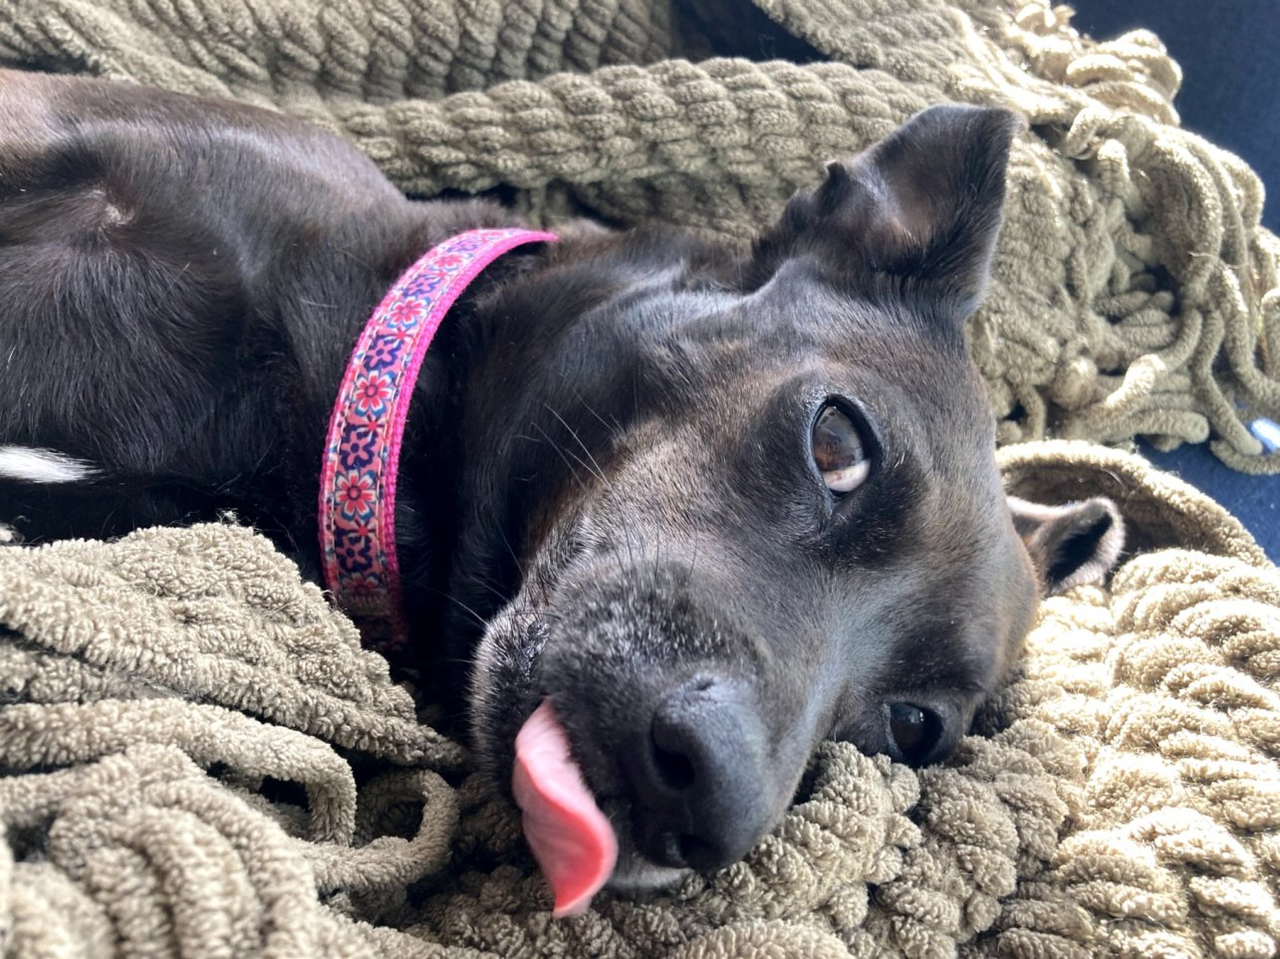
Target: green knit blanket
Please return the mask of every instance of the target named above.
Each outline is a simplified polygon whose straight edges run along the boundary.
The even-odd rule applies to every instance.
[[[355,632],[265,539],[235,525],[143,530],[114,543],[69,541],[38,548],[0,547],[0,946],[6,956],[375,957],[593,957],[642,959],[1167,956],[1274,957],[1280,934],[1280,574],[1235,520],[1205,497],[1132,456],[1086,444],[1016,444],[1000,454],[1013,492],[1054,502],[1084,488],[1115,497],[1145,553],[1124,564],[1106,590],[1088,585],[1046,602],[1020,667],[946,765],[917,771],[833,742],[820,748],[797,802],[780,826],[737,865],[642,900],[599,894],[584,917],[552,921],[550,892],[524,848],[514,808],[492,799],[458,745],[441,736]]]
[[[999,454],[1012,492],[1046,502],[1102,493],[1121,505],[1137,549],[1105,587],[1083,586],[1045,603],[1022,664],[947,765],[916,772],[832,742],[819,750],[793,811],[741,864],[640,901],[602,893],[584,917],[556,922],[511,808],[492,799],[423,707],[268,541],[233,525],[142,531],[117,542],[0,548],[0,953],[17,956],[440,957],[908,957],[1277,956],[1280,932],[1280,575],[1237,522],[1205,497],[1123,452],[1085,444],[1010,444]],[[1120,443],[1145,434],[1161,445],[1204,441],[1239,470],[1278,471],[1243,425],[1252,415],[1278,415],[1279,242],[1258,227],[1262,188],[1242,162],[1178,128],[1170,102],[1180,75],[1153,35],[1138,32],[1101,44],[1075,34],[1065,9],[1016,0],[755,0],[0,0],[0,63],[90,73],[237,98],[304,116],[352,140],[410,194],[493,190],[539,224],[582,213],[621,225],[654,219],[737,242],[773,217],[793,189],[815,183],[824,160],[857,151],[919,108],[941,99],[1013,104],[1032,124],[1014,146],[1008,210],[991,297],[969,331],[1005,444],[1050,434]]]

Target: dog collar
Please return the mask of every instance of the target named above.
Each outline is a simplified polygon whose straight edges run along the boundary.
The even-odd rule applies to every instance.
[[[397,471],[402,438],[413,389],[425,354],[443,317],[469,284],[498,257],[521,244],[556,241],[554,234],[517,229],[484,229],[465,232],[434,246],[398,279],[366,324],[348,362],[329,424],[320,477],[319,538],[324,583],[336,605],[358,621],[371,645],[386,653],[402,648],[407,641],[394,524]]]

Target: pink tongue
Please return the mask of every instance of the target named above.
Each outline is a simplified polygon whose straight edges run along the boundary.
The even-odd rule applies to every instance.
[[[516,757],[513,774],[513,789],[516,802],[523,812],[523,828],[528,843],[554,892],[555,900],[553,915],[557,918],[585,913],[594,894],[606,883],[617,861],[617,840],[607,819],[596,805],[569,750],[569,742],[549,700],[544,700],[527,720],[516,737]]]

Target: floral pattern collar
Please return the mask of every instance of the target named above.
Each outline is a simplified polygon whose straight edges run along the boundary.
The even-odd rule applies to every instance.
[[[349,360],[329,422],[320,479],[319,508],[319,539],[324,583],[335,603],[361,625],[367,643],[388,654],[402,650],[407,641],[394,522],[397,470],[403,433],[414,385],[428,348],[445,314],[465,289],[489,264],[513,248],[530,243],[556,241],[554,234],[517,229],[484,229],[464,232],[433,247],[401,276],[367,322]]]

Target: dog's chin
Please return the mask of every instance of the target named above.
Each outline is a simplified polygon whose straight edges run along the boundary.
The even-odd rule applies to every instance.
[[[675,868],[657,865],[637,856],[620,856],[617,866],[607,885],[608,890],[625,895],[634,895],[659,891],[672,887],[690,875],[691,870]]]
[[[694,871],[687,867],[675,867],[654,862],[637,847],[633,831],[636,814],[634,807],[628,802],[616,799],[603,799],[600,806],[613,828],[618,845],[617,859],[614,871],[607,883],[608,890],[625,895],[638,895],[660,891],[678,884]]]

